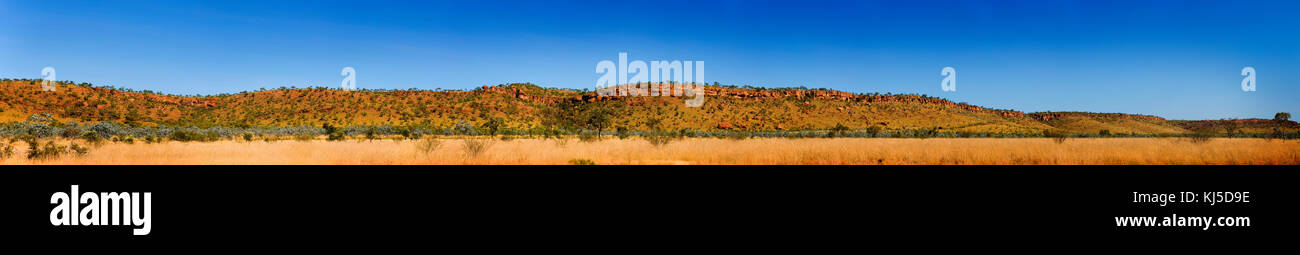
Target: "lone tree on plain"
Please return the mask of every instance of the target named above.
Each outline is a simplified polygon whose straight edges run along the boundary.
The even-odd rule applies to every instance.
[[[1283,122],[1287,121],[1291,118],[1291,114],[1287,112],[1279,112],[1275,114],[1274,120],[1276,121]]]

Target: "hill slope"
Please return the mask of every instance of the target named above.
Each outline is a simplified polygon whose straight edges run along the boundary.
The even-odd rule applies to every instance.
[[[608,117],[595,129],[731,131],[769,132],[831,129],[841,125],[852,130],[863,130],[873,126],[885,131],[937,130],[950,133],[1035,135],[1047,129],[1058,129],[1079,134],[1097,134],[1103,130],[1113,134],[1182,134],[1193,128],[1218,127],[1211,121],[1169,121],[1155,116],[1069,112],[1025,113],[1016,111],[991,109],[921,95],[856,94],[831,90],[706,87],[704,106],[696,108],[685,107],[682,97],[599,97],[594,93],[545,88],[529,84],[486,86],[470,91],[389,90],[351,91],[320,88],[289,88],[213,96],[178,96],[65,83],[60,83],[54,92],[41,92],[39,81],[29,80],[0,80],[0,122],[22,121],[33,114],[49,113],[58,121],[117,122],[132,126],[211,127],[287,127],[332,125],[341,126],[418,126],[448,129],[463,121],[476,127],[495,119],[507,130],[590,129],[594,126],[577,126],[595,113]],[[1280,128],[1292,133],[1300,128],[1295,122],[1282,123],[1269,120],[1241,120],[1237,133],[1261,133]]]

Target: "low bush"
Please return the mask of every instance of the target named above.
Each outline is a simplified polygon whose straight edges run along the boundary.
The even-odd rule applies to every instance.
[[[1066,131],[1055,129],[1045,129],[1043,132],[1043,136],[1052,139],[1055,143],[1060,144],[1064,143],[1069,136],[1069,135]]]
[[[588,143],[599,141],[600,139],[598,135],[592,132],[581,132],[578,136],[579,142]]]
[[[831,138],[843,136],[844,133],[849,131],[850,129],[846,126],[841,123],[838,123],[826,133],[826,138]]]
[[[203,133],[195,131],[185,130],[176,130],[167,138],[174,141],[188,142],[192,141],[205,142],[210,142],[219,140],[221,137],[214,132],[209,132]]]
[[[77,156],[83,156],[89,153],[89,148],[80,146],[80,145],[73,143],[71,144],[70,145],[70,149],[74,152],[75,152]]]
[[[745,132],[741,132],[737,131],[738,132],[730,132],[723,137],[724,138],[729,140],[738,141],[747,139],[751,138],[751,134]]]
[[[364,134],[365,139],[368,140],[373,140],[377,138],[377,131],[374,127],[367,129]]]
[[[97,146],[103,143],[103,141],[96,131],[86,131],[81,135],[81,139],[85,140],[85,141],[93,146]]]
[[[33,160],[48,160],[58,158],[59,156],[68,152],[67,146],[57,145],[53,141],[49,141],[42,146],[38,143],[29,143],[30,147],[26,157]]]
[[[875,137],[881,132],[883,128],[879,126],[875,125],[870,125],[872,126],[867,127],[865,131],[869,137]]]
[[[595,165],[597,164],[593,161],[588,159],[573,159],[569,161],[570,166],[571,165]]]
[[[1208,143],[1214,135],[1208,132],[1193,132],[1189,134],[1188,133],[1187,137],[1191,143],[1199,144]]]
[[[0,159],[5,159],[11,157],[15,153],[15,149],[11,143],[7,143],[2,147],[4,148],[0,148]]]
[[[616,133],[617,137],[621,140],[629,138],[631,135],[629,131],[626,127],[619,127],[617,128],[616,129]]]
[[[666,145],[674,141],[683,139],[683,137],[675,133],[669,132],[652,132],[642,136],[642,138],[649,142],[652,146],[659,147]]]
[[[328,136],[326,141],[342,141],[347,139],[347,138],[342,129],[336,127],[329,124],[323,124],[322,127],[325,131]]]

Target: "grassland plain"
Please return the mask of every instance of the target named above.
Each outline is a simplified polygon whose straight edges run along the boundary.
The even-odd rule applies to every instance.
[[[504,164],[552,165],[579,164],[619,165],[632,164],[782,165],[787,164],[838,165],[900,165],[923,164],[963,165],[1017,165],[1058,164],[1077,165],[1108,164],[1228,164],[1290,165],[1300,164],[1300,141],[1275,139],[1239,138],[1219,138],[1199,142],[1188,138],[1075,138],[1060,143],[1048,138],[943,138],[921,139],[871,138],[809,138],[803,139],[769,138],[740,139],[688,138],[657,146],[643,139],[606,139],[583,142],[576,139],[494,139],[463,137],[459,138],[429,138],[417,140],[360,140],[338,141],[313,140],[182,142],[167,142],[148,144],[103,143],[84,155],[69,155],[51,159],[38,160],[17,156],[0,160],[5,164],[127,164],[131,165],[174,164]],[[19,142],[15,149],[21,152],[28,149]]]

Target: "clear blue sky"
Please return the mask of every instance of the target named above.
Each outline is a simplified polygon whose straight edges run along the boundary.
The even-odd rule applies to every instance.
[[[181,94],[212,94],[288,86],[339,86],[343,66],[355,67],[360,88],[469,88],[486,84],[532,82],[546,87],[591,88],[599,76],[594,67],[600,60],[616,60],[618,52],[628,52],[632,60],[705,60],[707,80],[736,85],[822,87],[853,92],[885,92],[926,94],[989,107],[1028,111],[1082,111],[1150,114],[1176,119],[1269,118],[1277,111],[1300,112],[1300,1],[1107,1],[1103,0],[871,1],[344,1],[0,1],[0,77],[40,78],[42,66],[56,67],[58,79]],[[958,91],[942,92],[940,70],[947,65],[958,70]],[[1242,92],[1240,71],[1245,65],[1257,68],[1257,92]]]

